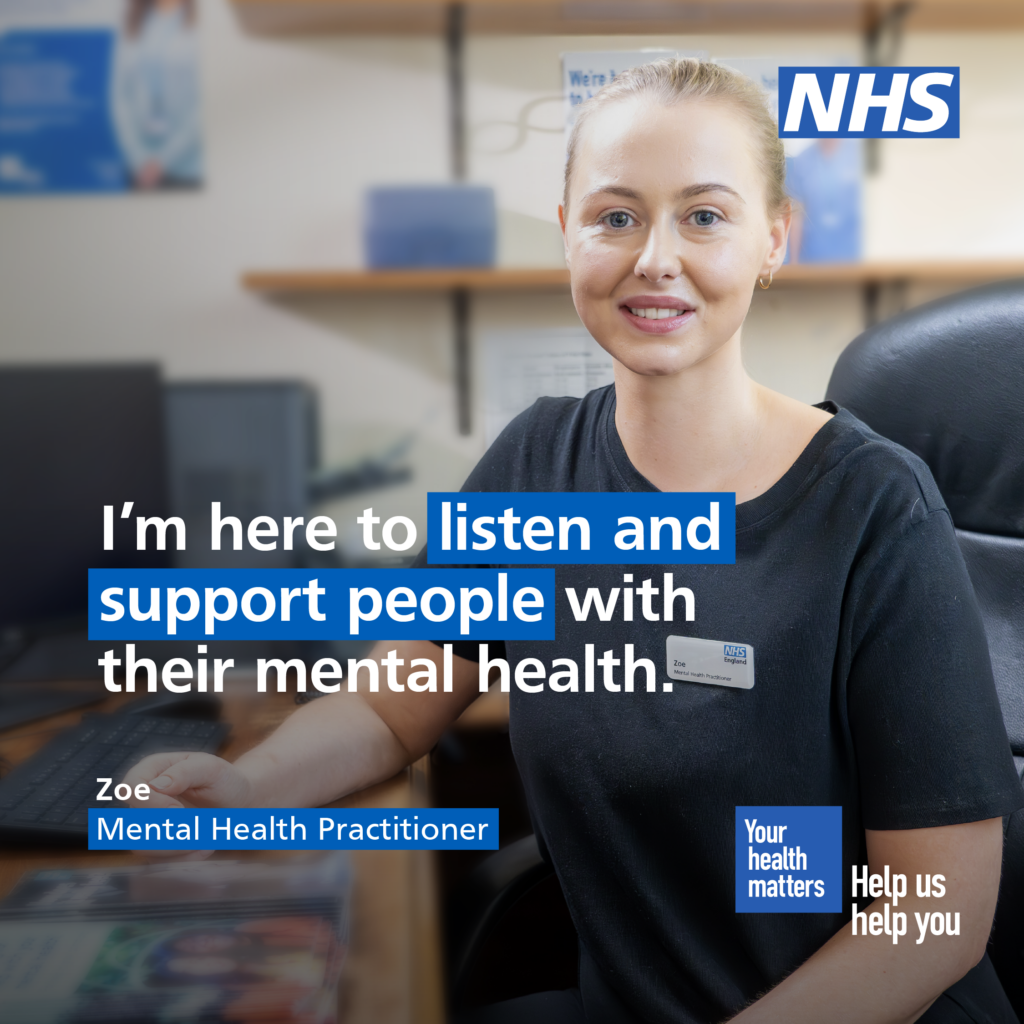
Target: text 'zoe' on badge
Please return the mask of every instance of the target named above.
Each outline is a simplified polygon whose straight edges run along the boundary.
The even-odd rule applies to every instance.
[[[743,643],[733,643],[678,636],[669,636],[666,641],[667,673],[671,679],[745,689],[753,688],[755,680],[753,646]]]

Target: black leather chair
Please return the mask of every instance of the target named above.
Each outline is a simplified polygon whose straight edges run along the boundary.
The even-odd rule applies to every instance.
[[[538,884],[553,874],[552,866],[542,857],[535,834],[530,835],[503,848],[477,865],[457,889],[447,907],[447,962],[449,1002],[454,1010],[461,1010],[466,987],[483,945],[512,906]]]
[[[826,396],[851,411],[879,433],[913,451],[928,464],[951,513],[982,612],[1002,711],[1019,776],[1024,770],[1024,280],[973,289],[918,307],[868,330],[849,345],[837,361]],[[1024,1020],[1024,810],[1006,820],[1003,881],[989,953],[1017,1015]]]
[[[1024,772],[1024,282],[1010,282],[971,290],[913,309],[867,331],[852,342],[838,360],[826,396],[851,411],[877,431],[916,453],[928,464],[949,507],[982,610],[1000,702],[1018,773]],[[495,854],[475,870],[452,908],[449,948],[450,991],[456,1004],[479,949],[508,907],[551,872],[532,836]],[[1024,810],[1006,820],[1003,882],[989,954],[1018,1016],[1024,1020]]]

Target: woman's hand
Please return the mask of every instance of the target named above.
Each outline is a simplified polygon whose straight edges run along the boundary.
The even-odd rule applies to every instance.
[[[450,723],[479,695],[477,664],[456,656],[452,658],[452,690],[443,690],[443,650],[426,640],[378,644],[369,656],[378,662],[394,652],[394,678],[382,672],[376,692],[336,692],[304,706],[286,719],[273,735],[232,764],[210,754],[181,752],[151,755],[134,767],[123,780],[132,786],[146,782],[153,792],[149,800],[135,805],[154,807],[208,806],[263,807],[304,807],[321,805],[390,777],[430,750]],[[410,673],[426,661],[434,662],[438,691],[413,692],[404,685]],[[368,685],[365,674],[359,685],[365,691]]]
[[[212,807],[244,807],[250,804],[253,788],[250,779],[239,768],[223,759],[207,753],[197,752],[170,752],[150,755],[133,767],[123,781],[132,788],[133,794],[137,785],[147,784],[151,792],[148,800],[138,800],[133,796],[130,801],[131,806],[147,808]]]
[[[155,160],[149,160],[135,172],[135,185],[137,189],[144,190],[152,190],[158,188],[162,182],[163,174],[163,169],[160,163]]]

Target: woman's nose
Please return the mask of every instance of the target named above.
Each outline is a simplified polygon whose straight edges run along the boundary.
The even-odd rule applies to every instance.
[[[682,265],[679,249],[679,240],[675,232],[669,227],[662,225],[652,225],[646,237],[643,249],[636,264],[635,271],[636,276],[645,278],[655,284],[665,278],[674,278],[681,273]]]

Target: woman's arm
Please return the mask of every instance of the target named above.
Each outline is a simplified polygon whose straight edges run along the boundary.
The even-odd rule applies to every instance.
[[[198,49],[194,32],[183,28],[186,34],[181,41],[173,66],[165,72],[165,87],[169,92],[166,131],[153,154],[153,158],[167,175],[184,177],[192,170],[191,163],[198,159],[202,146],[201,106]],[[186,52],[189,58],[187,62],[182,59]]]
[[[139,110],[140,103],[138,93],[141,87],[139,80],[137,46],[122,39],[118,44],[115,52],[111,94],[113,116],[118,144],[130,175],[134,178],[152,159],[152,154],[146,144],[141,130]]]
[[[1002,851],[1002,820],[995,819],[928,829],[866,832],[870,872],[883,875],[884,867],[907,876],[907,894],[894,909],[907,913],[907,933],[895,945],[891,935],[853,935],[849,923],[784,981],[734,1018],[737,1024],[786,1021],[795,1024],[828,1021],[832,1024],[907,1024],[918,1019],[944,990],[965,975],[984,955],[997,901]],[[928,915],[937,912],[960,913],[960,936],[928,936],[919,944],[920,929],[915,914]],[[916,874],[945,875],[946,894],[942,899],[916,897]],[[868,907],[869,914],[890,900],[882,896]]]
[[[442,649],[425,640],[377,644],[370,656],[379,663],[393,651],[400,663],[393,671],[398,690],[389,687],[388,673],[382,665],[378,693],[342,691],[316,700],[296,711],[265,741],[232,764],[211,754],[181,753],[152,754],[133,768],[124,779],[131,786],[147,782],[153,792],[146,807],[203,806],[317,806],[390,777],[432,748],[446,727],[479,695],[477,664],[458,657],[452,659],[452,693],[442,691]],[[403,688],[415,660],[434,662],[439,691],[420,693]],[[361,691],[368,685],[364,677],[359,683]]]

